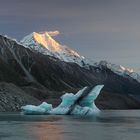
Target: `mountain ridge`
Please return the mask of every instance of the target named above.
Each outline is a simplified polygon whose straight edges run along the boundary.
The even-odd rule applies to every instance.
[[[134,69],[129,69],[124,67],[120,65],[113,64],[106,61],[95,62],[91,61],[90,61],[83,56],[82,56],[75,51],[66,46],[64,46],[60,44],[51,37],[55,36],[59,34],[58,30],[53,32],[42,32],[40,33],[34,32],[28,35],[21,40],[20,43],[28,48],[32,49],[33,50],[37,51],[45,55],[48,55],[53,56],[63,61],[67,62],[71,62],[76,63],[82,67],[84,67],[89,68],[89,64],[90,65],[97,67],[101,67],[99,66],[102,65],[110,69],[117,74],[125,77],[129,76],[132,78],[133,78],[139,82],[140,82],[140,75],[137,73],[132,70]],[[50,35],[49,33],[53,34],[53,36]],[[71,52],[73,54],[68,54]],[[67,49],[66,51],[64,50]],[[58,55],[59,53],[59,57]],[[67,51],[68,50],[70,51]]]
[[[66,92],[72,92],[74,93],[81,88],[85,86],[94,86],[100,84],[105,85],[103,91],[97,100],[97,105],[104,109],[115,108],[113,109],[136,108],[140,108],[139,104],[140,100],[140,83],[136,80],[128,75],[123,76],[115,73],[108,67],[104,61],[100,65],[100,63],[93,65],[81,66],[76,63],[63,61],[53,56],[45,55],[41,53],[24,46],[13,39],[2,36],[0,36],[0,58],[1,62],[0,75],[0,82],[10,82],[18,86],[22,89],[28,94],[42,101],[46,100],[53,104],[59,103],[58,102],[59,97]],[[112,98],[115,102],[116,98],[118,101],[120,96],[122,98],[116,107],[112,102]],[[126,100],[128,104],[123,104]]]

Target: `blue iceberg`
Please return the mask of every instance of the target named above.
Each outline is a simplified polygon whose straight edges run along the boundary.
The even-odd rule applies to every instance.
[[[98,85],[94,87],[85,87],[77,92],[76,94],[70,93],[65,93],[62,97],[61,95],[62,102],[55,108],[52,107],[52,104],[47,104],[49,103],[44,102],[38,106],[30,105],[22,106],[21,109],[24,114],[47,114],[64,115],[81,115],[83,116],[88,115],[92,115],[96,113],[100,112],[100,111],[96,106],[94,102],[95,98],[96,99],[100,92],[103,87],[103,85]]]

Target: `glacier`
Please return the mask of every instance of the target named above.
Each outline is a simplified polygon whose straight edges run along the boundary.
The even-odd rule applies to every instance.
[[[33,105],[26,105],[21,107],[22,112],[23,114],[32,115],[41,115],[45,114],[56,115],[79,115],[83,116],[92,115],[99,113],[100,111],[96,106],[94,102],[94,101],[98,96],[100,93],[100,92],[104,86],[105,85],[98,85],[94,87],[85,87],[80,90],[75,94],[71,93],[66,93],[63,95],[61,97],[62,102],[55,108],[52,107],[52,104],[47,104],[49,103],[44,102],[41,104],[37,106]]]

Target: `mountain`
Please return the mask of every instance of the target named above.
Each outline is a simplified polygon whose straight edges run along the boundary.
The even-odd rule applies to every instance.
[[[98,63],[92,62],[81,56],[76,52],[71,49],[56,42],[52,37],[59,33],[57,32],[46,32],[42,33],[33,33],[25,37],[20,43],[17,41],[6,36],[0,35],[0,82],[11,83],[23,91],[21,95],[24,100],[24,96],[29,96],[34,98],[38,101],[46,101],[57,105],[59,102],[59,98],[63,93],[68,92],[76,92],[81,88],[85,86],[94,86],[98,84],[104,84],[105,86],[102,93],[97,100],[97,105],[102,109],[121,109],[136,108],[140,108],[140,88],[139,75],[132,71],[121,66],[114,65],[104,61]],[[8,99],[8,96],[4,97]]]
[[[30,34],[25,37],[20,41],[22,45],[23,45],[28,48],[30,48],[30,49],[41,53],[45,55],[49,55],[59,59],[66,62],[72,62],[76,63],[80,65],[82,65],[82,62],[81,62],[84,58],[85,57],[81,56],[75,51],[66,46],[60,44],[51,37],[58,35],[60,33],[57,31],[53,31],[55,32],[39,32],[41,33],[34,32]]]
[[[97,63],[97,62],[90,61],[83,56],[82,56],[75,51],[66,46],[60,44],[52,38],[55,36],[59,34],[59,32],[57,31],[50,32],[39,32],[41,33],[34,32],[30,34],[25,37],[20,41],[22,45],[23,45],[28,48],[36,52],[39,52],[43,54],[44,55],[49,55],[59,59],[66,62],[72,62],[77,64],[82,67],[88,68],[91,66],[97,67],[102,67],[102,66],[106,67],[115,73],[122,76],[127,77],[131,77],[139,82],[140,82],[140,75],[133,71],[133,69],[124,68],[124,67],[120,65],[112,64],[106,61],[101,61]]]

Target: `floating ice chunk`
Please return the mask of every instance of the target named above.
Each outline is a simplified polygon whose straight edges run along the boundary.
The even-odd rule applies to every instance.
[[[94,101],[98,96],[99,95],[101,90],[104,86],[103,85],[100,85],[96,86],[92,89],[88,95],[88,97],[87,95],[84,99],[83,97],[83,101],[82,99],[79,104],[83,107],[85,107],[83,106],[89,107],[97,111],[99,111],[99,110],[96,106],[94,102]]]
[[[88,87],[84,87],[83,89],[78,91],[75,95],[72,93],[67,93],[62,96],[61,97],[62,101],[60,105],[50,111],[51,114],[67,114],[67,113],[70,109],[70,108],[74,103],[76,100],[77,99],[81,96],[79,95],[82,95],[83,91]]]
[[[62,101],[60,105],[55,108],[52,108],[52,105],[45,102],[44,102],[40,105],[39,106],[29,105],[24,106],[21,108],[24,114],[53,114],[70,115],[94,115],[94,114],[99,112],[100,111],[96,106],[94,102],[95,98],[96,99],[100,92],[103,87],[103,85],[98,85],[93,88],[91,87],[85,87],[77,92],[76,94],[71,93],[67,93],[62,96],[61,97]]]
[[[76,105],[72,112],[70,113],[73,115],[78,115],[83,116],[87,115],[92,114],[92,108],[86,107],[81,107],[80,105]]]
[[[45,102],[44,102],[38,106],[30,105],[22,106],[21,109],[24,114],[48,114],[49,111],[52,110],[52,105]]]
[[[27,106],[22,106],[21,108],[23,113],[26,114],[32,114],[30,115],[34,114],[32,115],[37,114],[44,114],[45,113],[45,109],[43,108],[37,107],[39,106],[29,105],[25,105]]]
[[[94,102],[95,98],[96,99],[100,92],[103,87],[103,85],[100,85],[96,86],[89,92],[87,96],[82,99],[79,103],[79,105],[76,105],[72,112],[70,113],[74,115],[79,115],[83,116],[88,115],[92,115],[96,113],[96,114],[100,112],[100,111],[96,106]]]
[[[49,104],[45,102],[44,102],[38,106],[41,108],[44,108],[46,112],[52,110],[53,109],[52,104]]]

